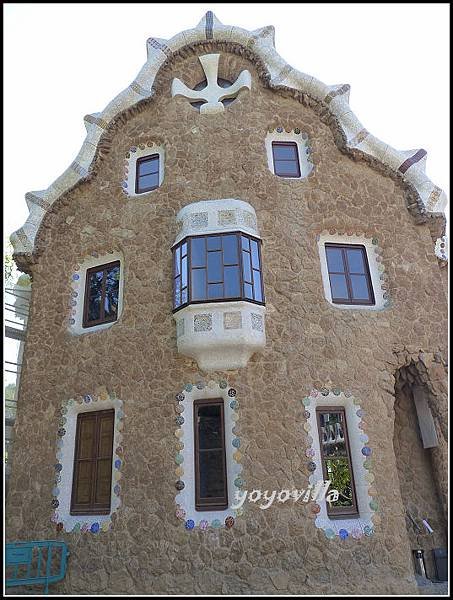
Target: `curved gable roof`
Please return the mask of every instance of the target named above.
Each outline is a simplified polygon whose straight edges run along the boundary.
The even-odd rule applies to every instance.
[[[36,250],[35,241],[43,218],[58,198],[89,176],[104,132],[119,114],[154,95],[153,84],[160,69],[171,57],[185,46],[208,41],[238,44],[254,52],[268,71],[270,86],[301,92],[323,104],[334,117],[341,128],[345,142],[345,149],[367,155],[397,175],[417,193],[416,212],[421,215],[443,211],[447,202],[446,194],[425,175],[427,152],[422,149],[399,151],[386,144],[368,132],[353,113],[349,105],[349,84],[329,86],[312,77],[293,68],[276,52],[274,42],[274,28],[269,26],[250,32],[241,28],[222,24],[209,10],[196,27],[177,34],[169,40],[150,37],[147,41],[147,60],[133,82],[112,100],[102,112],[84,116],[87,135],[76,158],[61,176],[56,179],[46,190],[30,192],[24,196],[30,211],[25,225],[11,235],[15,258],[22,257],[21,264],[28,263]]]

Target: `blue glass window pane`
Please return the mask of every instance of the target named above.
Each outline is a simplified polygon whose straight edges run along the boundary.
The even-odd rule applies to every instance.
[[[183,304],[187,303],[188,299],[188,288],[184,288],[181,292],[181,304]]]
[[[262,301],[261,284],[261,277],[259,271],[255,270],[253,272],[253,279],[255,298],[253,298],[257,301]]]
[[[191,290],[192,300],[201,300],[206,299],[206,269],[193,269],[191,275]]]
[[[227,236],[223,236],[222,240],[223,244],[224,264],[229,265],[238,265],[238,244],[237,237],[233,235],[229,235]]]
[[[104,303],[105,317],[108,318],[116,317],[118,305],[119,280],[120,274],[120,270],[119,266],[115,266],[108,271],[106,277],[105,296]]]
[[[332,298],[337,299],[348,299],[348,292],[345,275],[330,275],[330,279],[332,295]]]
[[[241,240],[242,248],[245,250],[250,250],[249,239],[246,237],[245,236],[241,236]]]
[[[350,273],[364,274],[366,273],[363,254],[362,250],[357,248],[351,248],[346,250],[349,270]]]
[[[174,306],[177,307],[180,305],[180,295],[181,283],[181,279],[182,278],[178,277],[175,279],[174,286]]]
[[[240,297],[240,275],[238,266],[225,266],[224,269],[224,275],[225,297],[230,298]]]
[[[212,237],[207,237],[207,246],[208,250],[221,250],[221,240],[220,236],[210,236]]]
[[[327,261],[329,273],[335,272],[339,273],[343,273],[345,270],[342,257],[342,250],[339,248],[326,247],[326,251]]]
[[[273,144],[273,154],[275,160],[287,160],[292,161],[297,159],[297,148],[295,144],[287,145],[283,145]]]
[[[174,275],[176,276],[180,275],[180,262],[181,250],[179,246],[175,251],[174,254]]]
[[[367,283],[367,279],[366,275],[351,275],[350,277],[351,281],[352,293],[354,300],[369,300],[369,293]]]
[[[138,172],[139,176],[151,174],[158,173],[159,169],[159,158],[157,157],[146,161],[138,162]]]
[[[204,238],[195,238],[191,240],[191,266],[195,267],[206,266],[206,243]]]
[[[251,246],[252,268],[256,269],[260,269],[259,258],[259,251],[258,244],[255,240],[251,240],[250,242]]]
[[[222,252],[209,252],[208,255],[208,282],[217,282],[222,281],[223,277],[222,276],[223,267],[222,266]]]
[[[244,296],[249,299],[254,299],[253,296],[253,288],[251,284],[245,283],[244,284]]]
[[[182,257],[186,255],[187,255],[187,242],[184,242],[181,247],[181,255]]]
[[[187,256],[182,259],[182,264],[181,283],[182,287],[186,287],[187,285]]]
[[[223,286],[222,282],[217,284],[208,284],[208,297],[209,299],[213,299],[222,298],[224,294],[223,293]]]
[[[297,161],[282,161],[278,160],[280,161],[275,161],[275,170],[277,175],[299,176],[299,167]]]
[[[139,177],[138,186],[138,192],[142,191],[152,189],[150,188],[155,188],[159,186],[159,177],[158,173],[154,174],[146,175]]]
[[[102,285],[104,273],[103,271],[98,271],[100,272],[91,273],[89,277],[89,287],[88,320],[91,321],[100,319],[100,315],[102,295]]]
[[[243,268],[243,274],[244,280],[248,282],[252,282],[252,277],[250,261],[250,254],[244,251],[242,252]]]

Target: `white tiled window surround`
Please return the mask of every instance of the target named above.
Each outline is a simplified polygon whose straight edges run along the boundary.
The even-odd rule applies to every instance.
[[[150,142],[137,146],[133,146],[129,151],[126,157],[125,170],[126,168],[125,177],[122,186],[125,194],[130,197],[143,196],[151,193],[156,190],[151,190],[139,193],[136,192],[137,160],[141,158],[153,156],[157,154],[159,157],[159,187],[161,186],[164,180],[164,169],[165,153],[163,145],[152,142]]]
[[[123,306],[124,272],[124,258],[121,252],[115,252],[99,255],[92,256],[84,260],[72,277],[71,284],[72,289],[70,303],[71,309],[71,316],[69,320],[69,331],[75,335],[87,334],[103,330],[113,326],[121,317]],[[86,274],[88,269],[110,263],[116,261],[120,261],[120,272],[117,319],[111,322],[103,323],[89,327],[83,327],[83,317],[85,294]]]
[[[317,241],[320,259],[323,284],[325,297],[328,302],[336,308],[350,310],[382,310],[389,305],[388,294],[383,288],[384,282],[384,268],[380,254],[380,250],[374,240],[368,237],[355,235],[348,235],[339,233],[331,234],[327,232],[323,232],[318,237]],[[366,252],[371,280],[375,299],[375,305],[344,304],[333,303],[326,255],[325,245],[330,243],[349,245],[347,244],[364,246]]]
[[[272,142],[292,142],[297,145],[300,173],[300,177],[281,177],[281,179],[293,180],[297,181],[306,177],[313,171],[313,164],[311,161],[311,148],[309,142],[308,135],[297,129],[288,132],[280,127],[268,133],[265,139],[265,144],[269,171],[275,175],[274,161],[272,147]]]

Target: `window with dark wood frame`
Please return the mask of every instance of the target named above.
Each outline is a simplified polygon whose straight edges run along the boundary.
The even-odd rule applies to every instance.
[[[327,502],[327,515],[332,518],[359,516],[350,449],[345,412],[344,407],[318,407],[316,410],[322,466],[324,481],[330,480],[331,482],[329,490],[338,490],[339,494],[338,500],[331,503]]]
[[[173,307],[175,311],[189,304],[230,300],[244,300],[258,304],[264,304],[264,290],[261,265],[261,240],[240,232],[227,233],[188,237],[177,244],[173,249],[174,283]]]
[[[117,320],[118,313],[120,270],[120,261],[113,261],[115,262],[97,266],[87,269],[86,276],[84,304],[83,319],[82,326],[86,328],[105,323],[107,323]]]
[[[325,243],[326,257],[333,303],[357,305],[375,305],[375,300],[365,246],[361,245],[350,244],[346,245],[341,244]]]
[[[196,511],[213,510],[223,510],[228,507],[227,475],[224,424],[224,406],[223,399],[203,399],[194,401],[194,442],[195,486],[195,507]]]
[[[159,187],[159,174],[160,154],[154,154],[154,155],[137,158],[136,165],[135,193],[142,193],[153,190]]]
[[[80,413],[77,418],[72,489],[70,515],[82,515],[86,514],[101,515],[110,513],[111,502],[112,464],[114,427],[114,409],[101,411]]]
[[[297,178],[301,176],[298,147],[297,143],[293,142],[272,142],[272,150],[275,175],[282,177],[293,177]]]

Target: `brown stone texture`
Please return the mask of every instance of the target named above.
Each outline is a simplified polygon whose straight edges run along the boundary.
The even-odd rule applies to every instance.
[[[38,235],[38,256],[32,268],[33,290],[21,381],[11,482],[7,506],[7,539],[64,539],[71,552],[67,578],[52,589],[64,594],[117,593],[290,593],[415,593],[411,548],[413,541],[405,526],[404,503],[412,493],[392,445],[395,423],[395,374],[409,356],[427,353],[436,369],[426,377],[436,386],[445,386],[433,398],[438,415],[446,415],[446,369],[434,361],[435,352],[446,356],[446,297],[429,227],[416,224],[406,207],[408,192],[401,181],[338,149],[335,129],[323,115],[299,100],[269,88],[250,59],[222,51],[219,76],[233,81],[244,67],[252,73],[252,91],[244,90],[222,114],[201,115],[183,98],[171,98],[170,89],[173,76],[192,87],[205,78],[196,55],[208,51],[202,47],[171,60],[155,81],[156,95],[110,129],[92,177],[74,188],[51,208]],[[309,506],[288,503],[262,510],[249,503],[231,530],[186,531],[175,515],[175,452],[174,394],[200,379],[226,379],[238,392],[243,470],[247,490],[303,489],[308,478],[302,398],[314,387],[350,389],[365,411],[364,424],[373,451],[374,495],[379,504],[378,519],[373,537],[330,541],[315,526]],[[254,355],[245,370],[201,374],[195,362],[178,354],[172,308],[171,246],[176,236],[176,212],[190,202],[223,198],[240,198],[254,206],[263,243],[267,346],[262,354]],[[103,385],[124,401],[122,504],[110,532],[101,534],[57,533],[50,519],[59,408],[64,399],[95,391]],[[324,296],[316,234],[325,229],[347,230],[378,238],[392,305],[381,311],[337,309]],[[96,250],[100,255],[111,250],[124,253],[124,309],[120,320],[106,331],[71,337],[67,325],[73,268]],[[268,170],[264,140],[268,130],[279,126],[307,133],[313,150],[314,171],[306,180],[279,179]],[[132,146],[154,141],[165,144],[165,180],[158,190],[131,199],[121,191],[126,154]],[[428,465],[420,456],[420,481],[427,477]],[[409,402],[399,402],[398,411],[414,412]],[[445,448],[438,463],[446,480]]]

